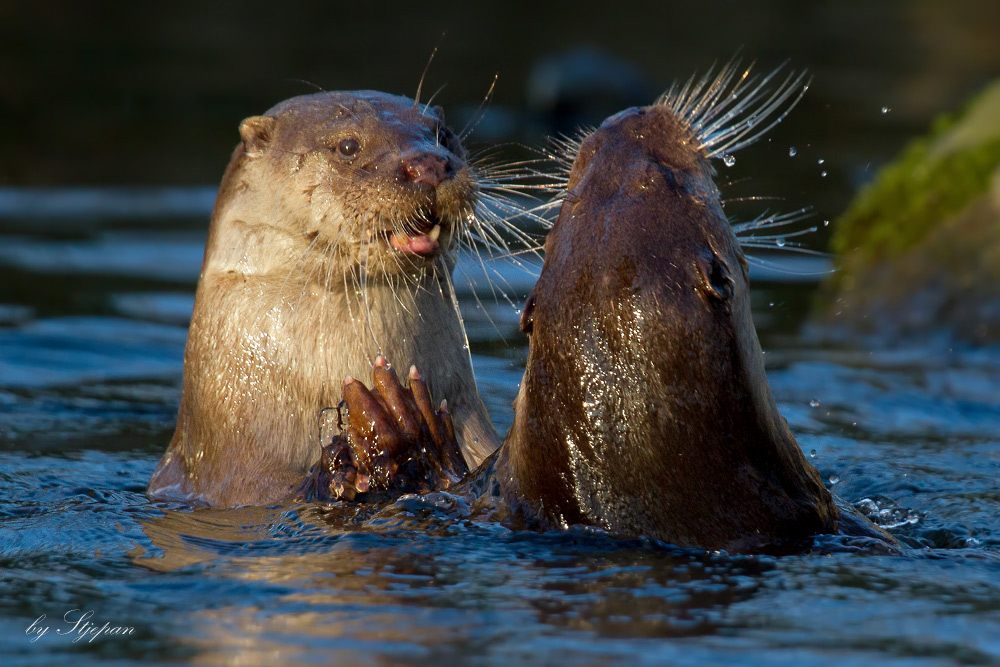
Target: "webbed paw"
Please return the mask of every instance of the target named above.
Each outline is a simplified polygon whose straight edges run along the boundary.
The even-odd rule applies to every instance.
[[[320,461],[300,487],[298,496],[307,500],[320,499],[366,500],[372,498],[385,499],[403,494],[444,489],[464,476],[468,469],[455,437],[454,425],[445,400],[435,411],[427,387],[416,368],[411,366],[406,387],[401,385],[391,365],[380,355],[374,364],[371,391],[360,381],[348,376],[343,383],[343,400],[339,406],[342,432],[323,451]]]

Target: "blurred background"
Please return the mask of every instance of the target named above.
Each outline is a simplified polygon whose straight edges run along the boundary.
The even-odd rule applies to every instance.
[[[530,139],[550,131],[570,129],[559,105],[585,95],[609,97],[610,110],[624,98],[657,91],[738,53],[768,69],[785,62],[814,76],[812,88],[781,134],[800,147],[798,166],[825,156],[828,174],[822,189],[844,197],[870,163],[876,166],[895,152],[906,137],[923,130],[935,114],[953,107],[1000,71],[1000,4],[987,0],[831,0],[805,3],[794,0],[641,3],[632,1],[555,3],[512,1],[501,6],[438,2],[429,7],[409,2],[187,2],[165,3],[6,1],[0,5],[0,121],[5,130],[0,157],[0,183],[6,186],[125,184],[208,184],[217,182],[236,138],[237,122],[286,98],[323,89],[370,88],[412,96],[432,49],[440,47],[424,86],[451,114],[477,105],[497,74],[498,80],[483,134],[485,140]],[[606,109],[597,104],[595,117],[580,116],[587,122],[599,121]]]

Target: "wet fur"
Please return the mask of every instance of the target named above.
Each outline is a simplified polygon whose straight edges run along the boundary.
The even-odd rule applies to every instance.
[[[377,354],[383,353],[402,369],[417,363],[435,395],[448,397],[464,454],[472,465],[480,462],[499,442],[476,388],[465,334],[451,282],[457,236],[495,237],[494,221],[483,215],[482,200],[505,201],[504,174],[475,173],[458,139],[447,130],[440,110],[374,91],[319,94],[294,98],[242,123],[241,139],[224,176],[214,210],[185,354],[184,385],[176,432],[149,485],[151,495],[220,507],[277,502],[286,497],[320,455],[320,412],[339,403],[344,376],[367,377]],[[399,185],[398,164],[407,153],[423,151],[446,156],[453,175],[437,187],[434,197]],[[442,220],[441,251],[432,258],[408,256],[388,248],[386,236]],[[353,161],[336,152],[344,137],[359,138],[363,150]]]
[[[564,141],[558,159],[570,167],[558,218],[546,241],[544,268],[526,306],[521,327],[531,334],[527,368],[515,405],[514,422],[494,463],[495,489],[528,525],[555,527],[578,523],[597,525],[615,533],[648,535],[680,546],[753,551],[838,531],[838,509],[816,471],[806,460],[775,404],[764,371],[763,356],[751,317],[747,263],[736,235],[723,212],[709,160],[749,144],[780,119],[805,88],[802,76],[791,76],[773,93],[765,87],[774,74],[755,81],[733,66],[716,75],[689,81],[649,107],[624,110],[576,141]],[[881,538],[880,531],[869,524],[863,532]]]

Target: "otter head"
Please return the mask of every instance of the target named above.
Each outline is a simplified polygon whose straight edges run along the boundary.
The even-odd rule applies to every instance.
[[[293,98],[273,107],[264,115],[246,119],[240,126],[241,138],[221,190],[215,216],[248,222],[244,210],[252,210],[273,235],[282,235],[293,261],[306,262],[310,256],[328,265],[327,272],[359,268],[368,279],[414,272],[431,265],[451,248],[457,232],[475,210],[478,185],[460,141],[446,125],[441,108],[415,104],[413,100],[373,91],[321,93]]]
[[[835,518],[829,495],[805,460],[775,406],[764,373],[761,350],[750,314],[746,260],[721,206],[708,156],[688,118],[663,104],[626,110],[610,118],[578,145],[558,219],[546,240],[544,268],[523,312],[522,327],[531,336],[527,369],[515,406],[515,419],[497,466],[510,498],[547,524],[590,523],[623,534],[645,534],[683,546],[741,549],[824,531]]]

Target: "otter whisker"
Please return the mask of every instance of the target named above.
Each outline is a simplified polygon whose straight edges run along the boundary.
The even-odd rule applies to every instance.
[[[530,208],[523,208],[504,197],[488,191],[481,194],[484,200],[509,213],[508,218],[492,212],[489,208],[485,208],[483,217],[492,216],[489,220],[493,226],[502,226],[516,236],[518,240],[527,247],[540,247],[544,240],[544,236],[537,241],[528,233],[523,231],[508,219],[515,216],[524,216],[537,223],[545,230],[551,227],[551,220],[546,217],[539,215],[534,211],[547,210],[550,206],[550,201]]]
[[[460,141],[465,141],[472,133],[485,116],[486,109],[494,91],[499,75],[495,74],[493,79],[484,97],[478,107],[476,112],[457,135]]]
[[[423,84],[432,62],[438,50],[438,45],[435,46],[430,55],[420,78],[414,99],[414,104],[413,108],[415,109],[419,108],[420,102],[420,97]],[[422,115],[426,112],[429,102],[425,106]]]
[[[284,293],[284,291],[293,272],[302,265],[307,255],[311,253],[315,247],[319,238],[317,234],[309,243],[304,251],[300,254],[299,258],[286,274],[285,278],[278,290],[277,294],[280,299]],[[312,269],[300,287],[300,295],[298,306],[301,301],[305,289],[312,274]]]
[[[490,255],[492,259],[495,253],[510,253],[510,248],[506,241],[493,226],[487,225],[483,225],[478,219],[470,224],[467,234],[469,239],[482,245]]]
[[[837,271],[837,267],[832,267],[813,271],[793,270],[784,265],[768,261],[758,256],[752,256],[748,255],[747,259],[749,263],[776,273],[780,273],[788,275],[805,276],[817,276],[828,275]],[[788,251],[810,256],[824,258],[829,258],[829,254],[818,251],[802,248],[787,248]]]
[[[555,163],[557,172],[553,177],[562,183],[568,182],[571,169],[581,146],[584,140],[597,130],[592,126],[583,126],[577,130],[573,136],[567,135],[559,135],[548,139],[549,147],[541,149],[542,155],[548,160]]]
[[[487,269],[481,253],[479,252],[477,247],[477,250],[472,253],[475,257],[479,265],[487,279],[491,291],[495,300],[498,298],[496,286],[489,278]],[[482,305],[475,290],[472,290],[478,304]],[[495,259],[492,256],[492,249],[487,245],[487,252],[491,255],[491,259]],[[506,297],[505,292],[503,297]]]
[[[478,307],[481,311],[502,343],[506,346],[507,342],[506,338],[501,332],[499,327],[490,314],[486,306],[479,297],[478,288],[478,284],[473,277],[463,269],[461,269],[463,275],[466,279],[473,287],[472,291],[473,297]],[[501,292],[508,304],[516,309],[516,307],[506,293]],[[493,282],[487,275],[487,282],[494,291],[494,300],[497,300],[495,289],[493,289]]]
[[[733,230],[739,235],[744,233],[762,229],[768,229],[795,224],[809,218],[811,214],[811,208],[804,207],[799,209],[785,213],[775,214],[765,213],[752,220],[746,222],[732,223]]]
[[[413,313],[412,309],[402,300],[402,290],[399,289],[399,285],[400,281],[405,281],[410,280],[409,276],[405,274],[401,276],[388,276],[388,282],[391,293],[395,301],[403,311],[409,314]],[[414,280],[414,287],[418,287],[416,281]]]
[[[703,111],[697,106],[688,113],[686,109],[680,114],[691,126],[700,145],[700,150],[710,157],[734,152],[754,142],[783,120],[804,94],[808,87],[808,78],[805,73],[790,72],[785,79],[769,96],[762,100],[767,91],[767,85],[780,72],[781,67],[760,78],[747,78],[750,67],[732,88],[728,86],[731,75],[722,83],[720,91],[728,88],[727,100]],[[763,127],[758,127],[776,113],[776,117]],[[749,92],[745,92],[744,82],[750,87]]]
[[[693,77],[682,87],[673,86],[656,102],[669,108],[691,128],[692,138],[699,143],[698,149],[709,158],[732,153],[754,142],[780,122],[797,103],[808,88],[808,78],[804,72],[789,72],[783,81],[771,92],[768,87],[783,67],[779,67],[762,77],[751,76],[752,63],[738,75],[739,60],[733,60],[714,74],[714,66],[698,81]]]
[[[466,353],[468,362],[471,368],[472,362],[471,347],[469,343],[468,335],[464,325],[464,321],[459,304],[452,276],[449,271],[444,271],[442,276],[447,287],[448,296],[450,299],[453,311],[461,324],[462,337],[464,349]]]
[[[725,209],[728,204],[750,202],[774,202],[785,201],[785,197],[771,196],[766,196],[758,195],[756,196],[745,196],[730,198],[721,198],[720,203]],[[730,184],[722,184],[720,189],[728,186]]]
[[[796,252],[802,254],[810,254],[825,257],[832,257],[829,253],[812,249],[805,246],[799,242],[785,242],[779,245],[773,242],[769,242],[765,240],[761,241],[754,240],[739,244],[744,248],[757,248],[769,250],[780,250],[783,252]]]
[[[781,214],[764,214],[753,220],[740,223],[730,222],[740,244],[744,249],[755,248],[814,254],[797,241],[790,240],[814,233],[818,230],[817,226],[802,228],[792,228],[787,231],[775,231],[795,225],[810,217],[811,210],[808,207]],[[814,253],[824,257],[826,253]]]
[[[500,257],[495,254],[500,252],[500,256],[512,257],[516,254],[531,253],[540,259],[542,245],[530,243],[530,239],[526,235],[523,243],[524,247],[520,252],[514,253],[507,242],[494,227],[481,225],[478,221],[471,226],[467,233],[470,239],[485,246],[494,260]],[[512,225],[509,229],[515,234],[522,235],[521,231]]]
[[[371,260],[371,251],[365,253],[360,273],[361,292],[364,308],[364,317],[374,350],[381,352],[381,346],[373,326],[372,319],[372,311],[369,296],[368,282],[369,278],[369,264]],[[371,222],[366,220],[363,231],[366,238],[368,235],[367,225]]]
[[[447,87],[447,83],[440,86],[431,96],[425,104],[421,113],[422,116],[426,116],[428,111],[431,107],[435,98]]]

